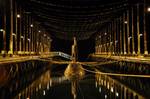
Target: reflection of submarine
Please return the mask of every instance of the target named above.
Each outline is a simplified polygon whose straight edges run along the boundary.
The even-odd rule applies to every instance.
[[[77,62],[77,42],[75,36],[74,39],[74,44],[72,46],[72,61],[67,67],[64,74],[66,78],[72,81],[73,80],[78,80],[82,79],[85,73],[85,71],[81,68],[83,68],[82,65]]]

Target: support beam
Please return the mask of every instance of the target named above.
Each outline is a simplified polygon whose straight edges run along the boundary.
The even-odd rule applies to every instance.
[[[22,28],[21,23],[22,25],[21,21],[22,23],[22,18],[18,18],[19,24],[19,54],[23,53],[22,52],[21,47],[22,49],[22,43],[21,45],[22,41],[21,39],[22,33]],[[19,9],[19,14],[21,15],[22,10],[20,6]]]
[[[126,22],[125,24],[126,20],[126,12],[124,12],[123,17],[123,34],[124,40],[123,38],[124,42],[124,54],[126,55],[127,54],[126,49]]]
[[[15,37],[14,35],[15,41],[14,39],[15,43],[14,41],[15,45],[14,43],[15,46],[13,46],[14,48],[14,54],[17,54],[18,48],[18,39],[17,41],[18,35],[18,23],[17,19],[18,21],[17,14],[18,14],[17,7],[17,3],[15,1]]]
[[[144,9],[144,12],[143,10],[144,14],[143,19],[144,17],[143,22],[144,26],[143,24],[144,28],[143,26],[144,30],[144,34],[143,32],[144,38],[144,54],[147,55],[148,54],[147,45],[147,37],[146,24],[146,5],[145,7],[146,2],[145,1],[147,0],[144,0],[144,7],[143,5]]]
[[[127,14],[127,34],[128,46],[128,54],[132,54],[130,52],[130,40],[131,42],[130,33],[130,19],[129,21],[130,14],[128,13],[130,13],[128,9]]]
[[[132,53],[134,56],[135,52],[135,47],[134,34],[134,8],[132,6]]]
[[[114,54],[116,54],[116,20],[114,20],[114,28],[113,26],[114,30]]]
[[[119,31],[120,35],[120,54],[123,54],[123,50],[122,41],[122,15],[120,18],[120,33]]]
[[[112,34],[112,53],[114,56],[115,52],[114,47],[115,47],[114,36],[114,21],[112,21],[112,30],[111,28]]]
[[[1,41],[2,44],[1,53],[4,58],[6,55],[6,9],[5,4],[6,6],[6,1],[1,3],[2,4],[1,8],[2,7],[0,10],[2,11],[0,12],[2,16],[2,20],[1,18],[2,22],[1,27],[0,26],[0,31],[2,34],[2,43]]]
[[[9,45],[9,49],[8,53],[11,57],[13,53],[13,0],[10,0],[10,34]]]
[[[109,54],[110,56],[112,54],[111,49],[112,45],[112,41],[111,37],[112,39],[111,35],[112,36],[111,32],[112,34],[111,29],[111,22],[109,25],[109,30],[108,28],[109,34]]]
[[[140,38],[141,34],[140,36],[140,17],[139,13],[140,15],[139,10],[139,4],[137,4],[137,33],[138,45],[138,50],[137,54],[140,55],[141,55],[141,47],[140,40],[141,42]]]

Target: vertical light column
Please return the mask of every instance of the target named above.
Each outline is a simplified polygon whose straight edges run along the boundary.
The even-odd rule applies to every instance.
[[[123,96],[123,85],[121,85],[120,90],[120,99],[124,99]]]
[[[26,22],[25,15],[25,11],[23,9],[23,36],[22,34],[23,44],[22,42],[23,46],[23,54],[24,54],[26,50],[25,46],[26,48],[25,35],[26,31],[25,33],[26,27],[26,25],[25,20]]]
[[[9,45],[9,49],[8,54],[11,55],[13,54],[13,0],[10,0],[10,36]]]
[[[100,45],[100,55],[102,53],[102,49],[101,45],[102,47],[102,42],[101,35],[99,35],[100,43],[99,47]]]
[[[6,1],[5,1],[1,3],[3,4],[1,5],[3,5],[1,10],[3,11],[1,11],[2,15],[2,26],[0,30],[1,33],[2,31],[3,39],[2,46],[3,44],[2,48],[1,53],[3,56],[4,58],[6,54],[6,9],[5,4],[6,6]]]
[[[118,55],[119,50],[119,46],[118,39],[119,41],[118,37],[119,39],[118,26],[118,18],[116,18],[116,28],[115,29],[116,33],[115,31],[116,35],[115,33],[116,37],[115,43],[116,45],[116,55]]]
[[[138,50],[137,54],[140,55],[141,53],[140,46],[141,48],[140,41],[140,35],[141,37],[140,32],[140,22],[139,9],[139,4],[137,4],[137,32],[138,44]]]
[[[108,41],[107,43],[108,38],[107,40],[108,32],[107,28],[106,26],[104,31],[105,41],[105,54],[108,54]]]
[[[35,55],[37,51],[37,44],[38,36],[38,32],[40,32],[40,30],[38,30],[38,24],[35,29],[34,35],[35,43],[34,41],[35,49]]]
[[[114,30],[114,54],[116,54],[116,20],[114,20],[114,28],[113,26]]]
[[[39,55],[40,49],[39,51],[40,47],[39,44],[40,46],[40,35],[41,31],[39,29],[36,41],[37,46],[37,50],[36,50]]]
[[[26,17],[25,20],[25,24],[26,28],[25,26],[26,30],[25,35],[26,49],[26,53],[25,51],[26,55],[28,52],[28,36],[29,30],[28,32],[29,28],[28,30],[29,26],[28,15],[26,12],[25,17]]]
[[[22,52],[21,47],[22,49],[22,43],[21,45],[22,41],[21,37],[22,35],[22,28],[21,23],[22,25],[21,20],[21,18],[18,18],[19,20],[18,19],[19,23],[19,54],[23,53]],[[19,9],[19,14],[21,15],[22,10],[20,6]]]
[[[120,54],[123,54],[123,50],[122,43],[122,17],[120,17]]]
[[[108,29],[109,33],[109,53],[111,56],[112,51],[111,53],[112,40],[111,37],[112,39],[111,35],[112,37],[111,30],[111,22],[109,25],[109,31]]]
[[[32,52],[31,48],[32,50],[31,46],[32,47],[31,34],[32,30],[31,30],[33,26],[32,22],[31,15],[29,17],[29,31],[28,36],[29,34],[28,38],[29,44],[29,54],[31,54],[31,50]]]
[[[127,54],[126,49],[126,22],[125,24],[126,20],[126,12],[124,12],[123,17],[123,36],[124,40],[123,38],[124,42],[124,54]]]
[[[28,55],[30,52],[30,43],[31,39],[30,38],[31,31],[30,28],[31,30],[30,26],[31,24],[30,19],[30,15],[28,15]]]
[[[97,54],[97,38],[95,38],[95,54]]]
[[[48,54],[50,51],[50,37],[48,37],[48,43],[47,41],[48,45]]]
[[[132,54],[135,54],[135,47],[134,34],[134,8],[132,6]]]
[[[130,54],[130,38],[131,40],[130,36],[130,32],[129,28],[130,30],[130,26],[129,13],[130,13],[128,9],[127,14],[127,34],[128,46],[128,54]]]
[[[143,24],[144,28],[143,26],[144,30],[144,34],[143,32],[144,38],[144,54],[147,55],[148,54],[147,45],[147,37],[146,24],[146,8],[145,4],[146,4],[145,0],[144,1],[144,9],[143,14],[144,14],[143,18],[143,22],[144,26]]]
[[[35,34],[38,30],[37,31],[37,26],[35,26],[33,30],[33,49],[34,55],[36,51],[35,52],[36,48],[36,35]]]
[[[50,37],[50,43],[49,52],[51,52],[52,48],[51,50],[52,46],[52,39]]]
[[[17,43],[18,31],[17,23],[18,25],[17,20],[17,3],[15,1],[15,46],[12,47],[15,47],[14,53],[17,54],[17,49],[18,51],[17,47],[19,47],[17,45],[18,41]]]
[[[34,45],[33,47],[34,42],[34,38],[33,40],[34,35],[34,31],[32,30],[34,30],[34,26],[33,25],[31,28],[31,52],[33,55],[34,49]],[[33,24],[33,19],[31,19],[31,20],[32,26]]]
[[[3,48],[1,52],[1,53],[4,57],[6,53],[6,31],[4,29],[0,29],[0,32],[4,33],[3,34]]]
[[[112,54],[116,53],[114,51],[114,43],[115,45],[114,36],[114,21],[112,21],[112,25],[111,29],[112,33]]]
[[[110,48],[111,52],[110,50],[112,56],[113,52],[113,38],[112,40],[113,36],[112,27],[112,21],[110,24],[110,41],[111,39],[110,44]]]
[[[124,87],[124,99],[127,99],[127,89],[128,88]]]
[[[114,92],[114,97],[112,98],[116,99],[116,84],[114,80],[113,80]]]
[[[45,52],[45,48],[44,50],[45,46],[45,32],[44,30],[44,35],[42,35],[42,46],[43,54]]]
[[[41,44],[40,42],[41,46],[40,44],[42,55],[43,53],[43,34],[41,34]],[[43,33],[44,33],[44,32],[43,31]]]

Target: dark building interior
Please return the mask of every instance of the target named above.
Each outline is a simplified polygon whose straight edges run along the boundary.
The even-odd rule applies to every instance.
[[[52,98],[71,99],[149,99],[150,87],[150,27],[150,0],[0,0],[0,99],[48,99]]]

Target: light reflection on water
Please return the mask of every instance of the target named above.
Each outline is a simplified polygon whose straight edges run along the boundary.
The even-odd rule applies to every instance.
[[[88,73],[86,72],[84,78],[78,82],[78,86],[73,88],[78,92],[74,93],[76,94],[76,99],[134,99],[145,99],[144,97],[126,85],[111,77],[106,75],[102,75],[99,73],[94,74]],[[53,71],[49,69],[33,81],[26,87],[22,90],[18,90],[18,94],[16,95],[14,99],[50,99],[48,98],[57,99],[73,99],[71,89],[73,89],[71,86],[71,81],[67,79],[64,75],[64,71],[59,72],[57,71]],[[30,75],[29,78],[33,76],[32,75],[33,73],[28,74]],[[95,71],[98,72],[100,71]],[[26,85],[21,85],[24,86]],[[13,93],[13,88],[12,91]]]

